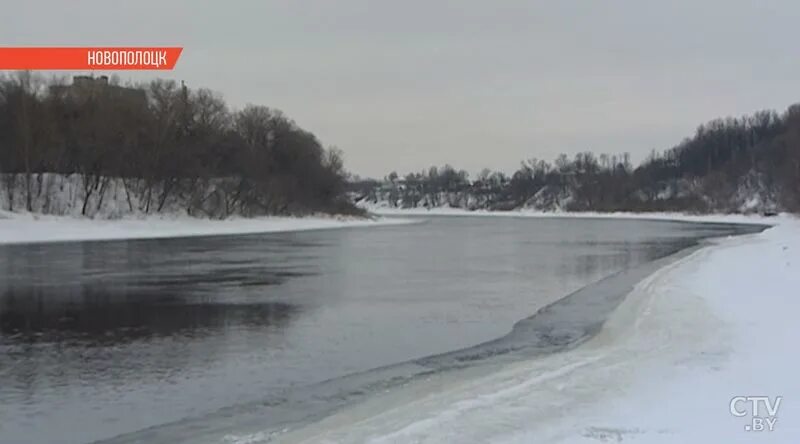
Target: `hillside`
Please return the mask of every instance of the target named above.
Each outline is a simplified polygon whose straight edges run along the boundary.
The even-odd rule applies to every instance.
[[[350,183],[351,197],[365,207],[380,206],[402,208],[431,207],[451,207],[468,209],[503,210],[526,208],[548,211],[676,211],[699,212],[767,212],[800,210],[800,105],[793,105],[784,112],[762,111],[749,116],[713,120],[699,127],[694,135],[662,153],[653,152],[640,166],[632,166],[628,154],[597,156],[590,152],[580,153],[571,159],[562,154],[552,163],[536,159],[524,160],[519,169],[509,176],[503,172],[484,170],[472,181],[467,173],[448,165],[402,176],[393,172],[380,181],[366,180]]]

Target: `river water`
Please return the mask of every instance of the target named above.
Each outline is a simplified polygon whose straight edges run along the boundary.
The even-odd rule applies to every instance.
[[[223,436],[241,426],[269,430],[315,419],[336,408],[363,398],[394,383],[406,383],[421,374],[516,356],[535,347],[540,352],[556,351],[593,333],[621,299],[585,290],[579,296],[529,317],[566,295],[610,275],[637,267],[696,244],[700,239],[754,230],[729,225],[605,219],[482,217],[430,217],[417,224],[257,235],[125,241],[60,243],[0,246],[0,443],[173,442],[224,442]]]

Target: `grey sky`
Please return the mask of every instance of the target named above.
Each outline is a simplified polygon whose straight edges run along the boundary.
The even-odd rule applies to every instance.
[[[738,115],[766,108],[782,109],[800,98],[800,2],[731,0],[679,1],[608,0],[604,1],[371,1],[363,0],[224,2],[178,1],[0,1],[0,45],[180,45],[186,47],[174,72],[122,75],[121,79],[161,76],[220,91],[236,108],[250,102],[280,108],[328,145],[337,145],[345,151],[347,168],[361,175],[381,176],[393,169],[404,172],[447,162],[475,173],[483,166],[511,171],[526,157],[553,158],[561,151],[630,152],[637,161],[652,149],[666,149],[692,133],[699,123],[718,116]]]

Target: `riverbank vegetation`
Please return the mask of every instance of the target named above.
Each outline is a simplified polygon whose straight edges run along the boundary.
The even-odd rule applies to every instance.
[[[601,211],[773,212],[778,211],[800,211],[800,105],[793,105],[782,113],[763,111],[738,118],[717,119],[699,126],[695,134],[661,153],[654,152],[638,166],[633,165],[628,154],[598,156],[591,152],[580,153],[571,158],[561,154],[553,163],[534,158],[524,161],[518,170],[509,175],[499,171],[484,170],[471,181],[468,173],[450,166],[434,167],[422,172],[402,175],[392,172],[382,180],[362,180],[351,184],[351,193],[362,203],[398,207],[435,207],[446,206],[473,209],[503,210],[530,208],[542,210]]]
[[[106,77],[78,76],[70,80],[48,79],[25,72],[0,76],[0,210],[109,217],[131,214],[176,213],[223,219],[229,216],[300,215],[314,213],[361,214],[353,202],[403,208],[447,206],[470,209],[507,210],[526,207],[540,210],[740,212],[800,211],[800,104],[781,112],[761,111],[747,116],[714,120],[698,127],[695,134],[663,152],[654,152],[638,166],[632,164],[629,154],[605,155],[583,152],[571,157],[563,155],[551,162],[531,157],[512,173],[484,170],[474,177],[449,165],[401,175],[393,172],[381,180],[347,180],[341,150],[323,147],[317,138],[276,109],[251,104],[240,110],[231,110],[219,94],[206,89],[191,89],[175,81],[159,80],[126,86]]]
[[[0,77],[0,206],[3,210],[96,216],[177,212],[203,217],[223,218],[232,215],[299,215],[313,213],[359,213],[345,196],[345,173],[341,150],[323,147],[317,138],[276,109],[253,105],[232,111],[218,94],[206,89],[191,89],[172,80],[155,80],[145,84],[123,85],[106,77],[77,76],[69,83],[24,72]]]

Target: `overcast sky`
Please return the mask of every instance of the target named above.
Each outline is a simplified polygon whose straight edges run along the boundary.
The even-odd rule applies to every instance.
[[[560,152],[629,152],[639,161],[652,149],[666,149],[692,133],[698,124],[715,117],[742,114],[765,108],[783,109],[800,98],[800,2],[793,0],[624,1],[354,0],[219,2],[147,0],[129,1],[0,1],[0,45],[174,45],[186,48],[174,72],[121,74],[122,80],[162,76],[217,90],[236,108],[251,102],[281,109],[327,144],[343,148],[349,170],[361,175],[382,176],[394,169],[403,172],[446,163],[475,172],[484,167],[513,171],[522,159],[533,157],[552,159]]]

